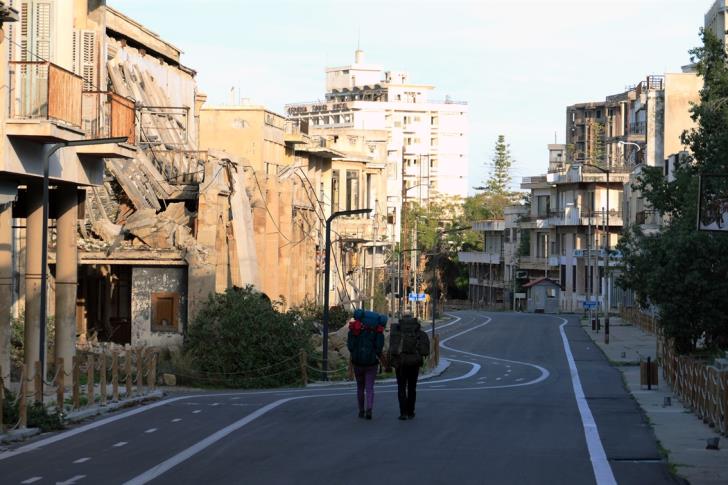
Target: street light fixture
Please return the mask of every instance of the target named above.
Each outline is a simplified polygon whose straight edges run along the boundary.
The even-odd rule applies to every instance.
[[[443,234],[448,233],[462,232],[471,229],[473,226],[464,226],[462,227],[457,227],[444,230],[437,230],[437,237],[436,246],[433,255],[433,270],[431,299],[432,305],[432,315],[431,334],[434,339],[435,335],[436,315],[436,308],[438,298],[437,269],[439,265],[440,249],[441,239]]]
[[[622,141],[618,141],[618,143],[617,144],[621,146],[627,145],[631,145],[636,147],[636,151],[638,152],[640,151],[642,147],[638,143],[632,142]],[[623,157],[625,160],[626,162],[626,158],[623,152]]]
[[[41,249],[41,277],[40,300],[40,326],[39,357],[41,372],[45,374],[45,340],[47,313],[47,290],[48,230],[49,208],[49,165],[51,156],[63,148],[107,144],[117,144],[127,142],[128,137],[115,137],[110,138],[68,141],[45,145],[44,149],[43,168],[42,232]],[[40,379],[41,387],[41,396],[44,374]]]
[[[325,280],[324,291],[323,326],[323,353],[322,357],[323,377],[324,381],[328,380],[327,371],[328,373],[328,345],[329,323],[329,303],[330,267],[331,224],[334,219],[342,216],[346,216],[372,213],[372,208],[360,209],[340,211],[335,212],[328,217],[326,221],[325,246],[325,261],[324,276]]]

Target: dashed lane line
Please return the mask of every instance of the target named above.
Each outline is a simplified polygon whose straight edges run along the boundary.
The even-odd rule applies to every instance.
[[[79,464],[84,463],[92,459],[89,457],[82,457],[72,462],[75,464]]]
[[[157,430],[157,428],[150,428],[145,431],[146,434],[150,434],[156,432]]]
[[[121,441],[114,444],[113,447],[118,448],[125,446],[129,442]]]
[[[21,482],[19,483],[24,484],[31,484],[36,482],[42,480],[43,477],[39,476],[35,476]]]

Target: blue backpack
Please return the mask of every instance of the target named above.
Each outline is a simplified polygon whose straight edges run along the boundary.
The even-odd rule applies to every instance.
[[[361,366],[369,366],[378,364],[378,356],[382,353],[384,341],[384,330],[387,320],[386,316],[377,313],[359,309],[354,312],[354,320],[349,323],[349,330],[347,340],[347,346],[351,355],[351,360],[353,364]]]

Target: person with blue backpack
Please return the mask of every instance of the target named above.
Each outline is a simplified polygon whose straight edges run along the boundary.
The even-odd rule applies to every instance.
[[[372,419],[372,412],[374,397],[374,384],[383,350],[384,344],[384,330],[387,323],[387,317],[378,313],[357,308],[354,313],[354,318],[349,324],[349,329],[347,337],[347,345],[351,358],[357,385],[357,395],[359,418]]]

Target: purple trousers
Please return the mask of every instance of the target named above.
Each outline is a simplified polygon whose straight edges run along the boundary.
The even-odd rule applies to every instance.
[[[370,411],[373,407],[374,393],[374,384],[378,369],[378,365],[370,366],[354,366],[354,370],[357,386],[358,409],[362,412],[365,408],[365,393],[366,395],[366,409]]]

